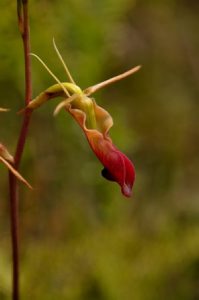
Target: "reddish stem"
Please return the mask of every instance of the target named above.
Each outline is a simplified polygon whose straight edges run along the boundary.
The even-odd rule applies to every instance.
[[[23,7],[24,25],[24,30],[22,34],[23,43],[24,49],[25,67],[25,102],[27,106],[30,101],[31,101],[32,93],[32,88],[31,69],[30,50],[30,41],[29,22],[29,16],[28,5],[28,1],[24,1]]]
[[[18,200],[18,196],[17,181],[14,175],[9,171],[9,187],[10,207],[11,229],[12,243],[13,275],[12,298],[14,300],[19,300],[19,223]],[[31,71],[30,52],[30,45],[29,24],[28,1],[22,1],[22,9],[20,17],[20,24],[23,26],[18,26],[21,32],[23,43],[24,52],[25,68],[25,106],[31,101],[32,89]],[[14,166],[16,170],[18,170],[22,156],[26,140],[31,116],[29,112],[25,112],[16,148],[15,155],[15,159]]]
[[[12,252],[12,269],[13,267],[12,274],[12,299],[14,300],[18,300],[19,298],[19,233],[18,226],[19,228],[18,219],[18,200],[17,183],[15,178],[11,172],[9,172],[9,187],[10,207],[11,228],[11,232]]]

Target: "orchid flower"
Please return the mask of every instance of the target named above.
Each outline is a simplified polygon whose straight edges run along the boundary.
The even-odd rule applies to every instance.
[[[0,162],[1,162],[13,173],[15,177],[26,185],[30,188],[32,189],[31,185],[27,182],[13,166],[14,162],[14,158],[13,157],[9,152],[5,146],[0,143]],[[0,108],[0,112],[4,112],[9,110],[8,109],[2,108]]]
[[[57,115],[62,108],[63,108],[72,115],[82,129],[86,137],[91,148],[104,167],[102,174],[106,179],[117,182],[120,185],[122,194],[127,197],[130,197],[135,178],[135,171],[134,166],[127,156],[117,149],[109,136],[109,131],[113,124],[112,118],[106,110],[96,104],[96,102],[89,96],[98,90],[107,85],[122,79],[134,73],[140,69],[140,65],[124,73],[83,90],[75,83],[56,46],[54,41],[53,41],[55,49],[62,63],[69,78],[70,82],[62,82],[56,77],[42,60],[36,54],[30,54],[34,56],[41,62],[57,83],[48,88],[29,103],[25,110],[31,112],[49,100],[59,96],[63,97],[64,99],[56,108],[53,115]]]

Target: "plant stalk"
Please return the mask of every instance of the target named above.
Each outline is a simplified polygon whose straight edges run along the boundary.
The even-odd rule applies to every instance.
[[[11,228],[12,256],[12,300],[19,300],[19,261],[19,210],[18,205],[19,201],[18,190],[18,183],[14,175],[9,171],[9,187],[10,209]],[[30,48],[29,20],[28,1],[21,0],[17,0],[18,16],[18,21],[19,29],[21,33],[23,44],[24,55],[25,71],[25,106],[31,101],[32,95],[32,84],[31,73]],[[28,132],[30,122],[30,118],[31,114],[28,112],[24,112],[23,119],[17,143],[14,160],[14,167],[18,171],[21,160]]]

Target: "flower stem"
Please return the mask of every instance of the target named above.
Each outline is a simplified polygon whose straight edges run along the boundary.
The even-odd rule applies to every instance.
[[[18,200],[19,202],[17,181],[14,175],[9,171],[9,187],[10,209],[11,226],[12,246],[12,266],[13,268],[12,272],[13,276],[12,293],[12,300],[19,300],[19,221]],[[29,23],[28,4],[28,0],[17,0],[18,15],[18,19],[19,29],[21,33],[23,44],[24,53],[25,69],[25,106],[31,101],[32,93],[31,65],[30,58],[30,46]],[[14,168],[18,171],[22,156],[27,136],[30,120],[31,113],[25,111],[23,118],[21,129],[19,135],[15,153],[14,164]]]
[[[11,232],[12,252],[12,269],[13,267],[12,274],[12,299],[15,300],[19,300],[19,233],[18,226],[19,228],[18,219],[18,200],[17,183],[15,178],[11,172],[9,172],[9,187],[10,207],[11,228]]]

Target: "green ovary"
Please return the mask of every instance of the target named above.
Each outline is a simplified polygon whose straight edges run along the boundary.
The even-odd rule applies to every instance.
[[[81,110],[82,111],[86,114],[86,127],[89,129],[95,129],[97,128],[96,119],[95,115],[94,104],[91,98],[88,97],[84,95],[79,95],[72,103],[72,108]]]

